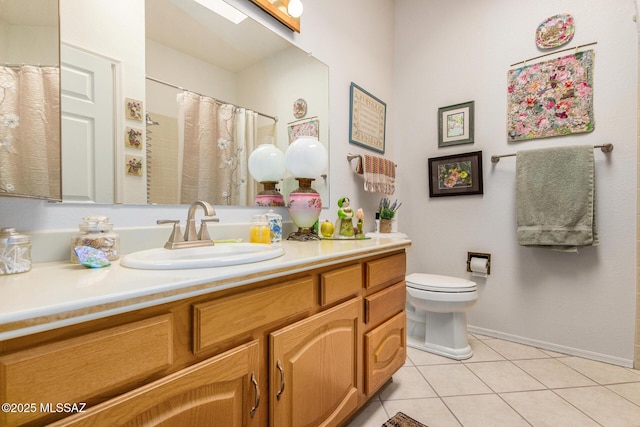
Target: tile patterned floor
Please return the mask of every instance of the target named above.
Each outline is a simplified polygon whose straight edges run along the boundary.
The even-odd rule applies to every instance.
[[[460,362],[410,348],[406,364],[393,376],[393,382],[386,386],[351,423],[347,427],[379,427],[389,418],[400,411],[431,427],[517,427],[521,426],[548,427],[640,427],[640,371],[553,352],[503,340],[477,335],[470,335],[470,344],[474,352],[473,357]]]

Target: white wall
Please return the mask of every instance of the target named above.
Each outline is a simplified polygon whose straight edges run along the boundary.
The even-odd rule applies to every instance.
[[[444,2],[433,0],[397,0],[394,92],[395,142],[400,166],[399,195],[404,202],[402,224],[414,242],[408,265],[409,270],[468,277],[465,263],[467,250],[492,253],[491,276],[479,280],[480,299],[468,318],[471,325],[531,342],[536,341],[628,365],[633,358],[636,272],[635,216],[636,204],[636,133],[637,41],[634,0],[563,1],[543,0],[532,2],[501,0],[477,2]],[[549,16],[564,12],[573,14],[577,27],[570,47],[595,41],[594,105],[596,127],[593,133],[509,144],[506,137],[506,79],[510,64],[546,53],[536,48],[534,36],[538,24]],[[515,231],[515,158],[506,158],[493,166],[490,155],[512,153],[518,150],[574,144],[598,144],[612,141],[616,149],[609,155],[596,151],[597,218],[601,244],[575,255],[517,246]],[[429,199],[428,195],[427,158],[479,150],[483,151],[484,195]],[[475,101],[475,144],[439,149],[437,145],[437,108],[471,100]]]

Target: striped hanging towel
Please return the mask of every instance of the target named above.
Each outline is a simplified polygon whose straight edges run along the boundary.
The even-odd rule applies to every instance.
[[[378,192],[389,195],[395,194],[395,186],[396,166],[394,162],[380,157],[368,155],[364,154],[359,161],[356,172],[364,175],[364,189],[368,192]]]

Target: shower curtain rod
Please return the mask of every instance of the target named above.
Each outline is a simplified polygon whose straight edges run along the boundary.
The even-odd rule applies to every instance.
[[[25,63],[21,64],[14,64],[6,63],[0,65],[9,68],[20,68],[24,66],[43,67],[52,67],[59,68],[59,66],[58,65],[54,65],[28,64]]]
[[[220,100],[207,95],[201,94],[179,86],[161,80],[146,76],[146,79],[174,88],[184,91],[188,91],[197,95],[202,96],[208,97],[217,101],[221,103],[233,105],[237,108],[244,108],[246,107],[241,107],[235,104]],[[272,116],[256,111],[257,114],[264,117],[272,120],[277,123],[279,118]]]

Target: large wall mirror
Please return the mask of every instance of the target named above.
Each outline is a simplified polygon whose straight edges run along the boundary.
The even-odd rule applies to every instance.
[[[3,0],[0,4],[0,195],[41,198],[60,201],[61,191],[59,75],[58,33],[58,0]]]
[[[252,206],[254,194],[262,188],[247,171],[247,159],[253,149],[263,143],[273,143],[284,152],[295,135],[315,134],[325,146],[329,147],[328,110],[328,67],[270,30],[220,0],[235,16],[224,17],[225,11],[215,12],[204,6],[202,0],[60,0],[62,92],[62,154],[63,200],[73,202],[140,204],[186,204],[201,198],[217,205]],[[328,196],[328,172],[313,185],[324,199]],[[297,186],[295,180],[284,176],[279,188],[285,195]]]

